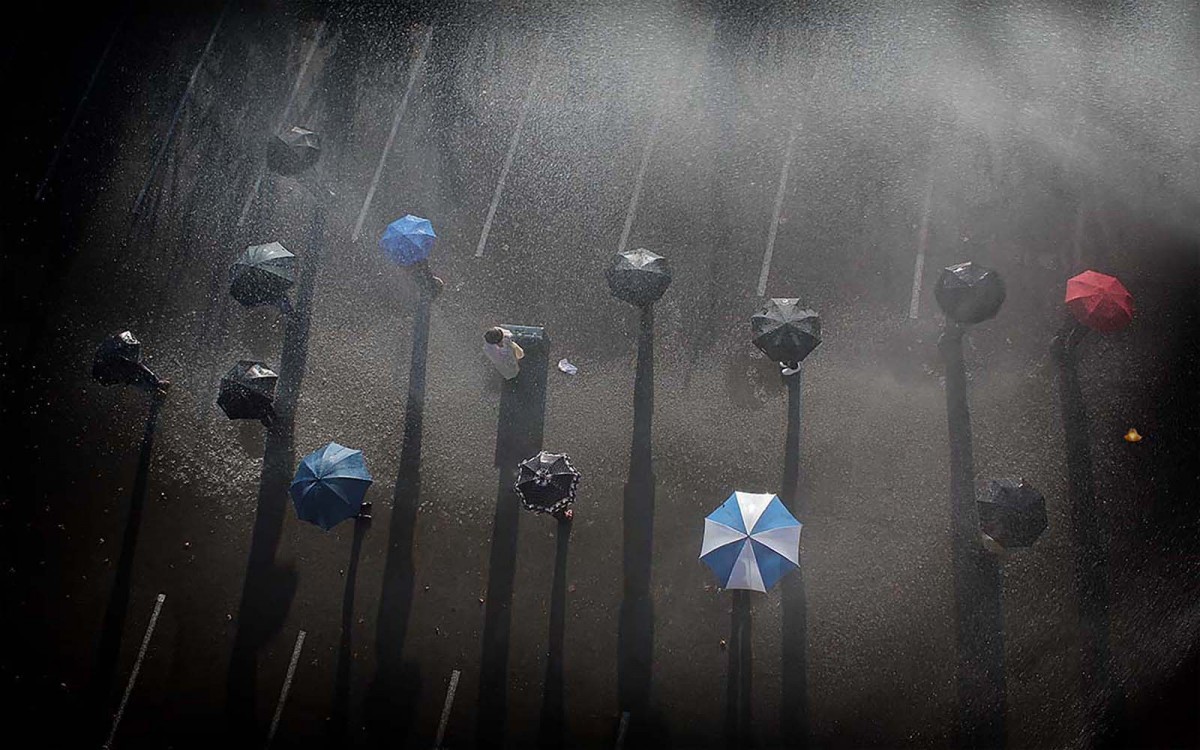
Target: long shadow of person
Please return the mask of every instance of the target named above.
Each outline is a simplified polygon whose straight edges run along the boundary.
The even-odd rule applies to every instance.
[[[413,553],[415,528],[421,488],[421,460],[431,299],[425,289],[418,302],[414,323],[404,427],[388,532],[388,543],[376,627],[377,671],[369,687],[365,710],[367,730],[376,746],[391,745],[407,735],[420,686],[420,676],[415,667],[405,663],[403,654],[416,580]]]
[[[1098,517],[1088,418],[1078,370],[1079,346],[1089,330],[1072,319],[1067,322],[1052,342],[1052,350],[1059,369],[1059,387],[1063,427],[1066,444],[1067,488],[1073,537],[1078,556],[1075,568],[1075,577],[1081,626],[1083,632],[1080,664],[1084,695],[1095,697],[1102,706],[1096,726],[1102,727],[1098,747],[1125,745],[1118,740],[1123,712],[1119,694],[1112,683],[1109,642],[1109,595],[1102,533]]]
[[[152,398],[141,442],[137,467],[129,503],[121,549],[110,595],[98,642],[95,668],[92,675],[88,692],[88,704],[96,713],[95,724],[91,732],[102,741],[107,734],[112,717],[114,680],[132,585],[133,566],[146,496],[154,439],[163,398],[161,394],[155,393]]]
[[[355,523],[349,564],[346,573],[346,583],[344,587],[341,629],[329,728],[330,746],[339,747],[347,744],[347,731],[349,720],[350,681],[353,658],[353,645],[352,638],[354,619],[354,604],[357,575],[363,541],[369,522],[363,519],[356,519]]]
[[[321,208],[314,211],[309,251],[300,257],[301,277],[294,311],[287,317],[280,365],[278,394],[275,403],[276,418],[268,429],[264,449],[264,459],[246,575],[244,581],[226,687],[228,734],[242,741],[262,735],[255,725],[258,653],[283,624],[296,590],[297,578],[293,568],[277,566],[275,562],[288,503],[288,492],[295,463],[294,416],[306,366],[312,304],[317,273],[324,251],[324,217]]]
[[[979,526],[975,500],[975,476],[963,341],[966,327],[948,319],[939,342],[939,350],[945,364],[945,388],[949,444],[953,566],[956,609],[956,640],[959,652],[956,677],[959,713],[955,730],[955,744],[981,748],[999,748],[1005,745],[1007,704],[1001,574],[997,559],[984,551],[979,542]]]
[[[621,711],[629,713],[628,741],[631,746],[660,743],[649,734],[658,735],[662,728],[650,733],[650,701],[654,630],[653,604],[650,593],[655,497],[656,490],[652,459],[652,429],[654,385],[654,321],[652,304],[642,308],[639,333],[634,402],[634,425],[630,457],[630,471],[624,494],[623,519],[623,554],[624,578],[618,637],[618,695]]]
[[[753,746],[752,719],[752,678],[753,670],[751,629],[752,624],[750,592],[742,590],[732,591],[731,624],[731,633],[728,645],[728,656],[729,660],[727,681],[726,738],[728,748],[747,748]]]
[[[475,745],[482,746],[503,746],[507,705],[508,660],[512,600],[516,565],[519,501],[514,485],[518,462],[542,450],[549,342],[544,339],[530,341],[517,338],[526,353],[519,376],[504,384],[499,411],[495,459],[499,474],[490,557],[480,672],[480,684]]]
[[[784,741],[790,746],[800,746],[806,743],[808,732],[807,657],[807,604],[803,565],[782,579],[782,691],[781,728]],[[800,460],[800,427],[802,412],[802,371],[785,378],[788,389],[788,414],[783,479],[780,499],[793,515],[803,521],[806,508],[799,484]]]
[[[550,612],[547,660],[543,691],[543,700],[538,745],[542,748],[558,748],[566,746],[564,734],[564,646],[567,586],[566,582],[569,541],[572,524],[568,521],[560,519],[557,526],[557,542]]]

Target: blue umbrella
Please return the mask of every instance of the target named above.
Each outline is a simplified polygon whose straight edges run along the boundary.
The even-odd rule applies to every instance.
[[[366,467],[362,452],[332,442],[305,457],[300,463],[289,491],[299,518],[317,525],[327,531],[339,522],[357,515],[365,495],[373,480]]]
[[[764,592],[772,587],[784,574],[799,566],[799,545],[801,525],[774,494],[758,494],[735,491],[726,501],[705,519],[705,528],[700,559],[706,563],[726,589],[745,589]]]
[[[429,220],[409,214],[389,224],[379,241],[379,245],[389,259],[400,266],[408,266],[426,260],[436,239],[436,235]]]

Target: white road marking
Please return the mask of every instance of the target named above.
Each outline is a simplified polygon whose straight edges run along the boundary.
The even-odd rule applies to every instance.
[[[485,221],[475,254],[476,258],[482,258],[495,214],[498,207],[507,178],[512,165],[532,99],[542,71],[549,39],[543,41],[539,51],[538,58],[534,73],[529,82],[517,121]]]
[[[296,641],[291,659],[282,688],[278,704],[271,723],[266,741],[266,747],[270,746],[276,733],[284,708],[306,635],[305,630],[300,630]]]
[[[221,12],[202,53],[193,70],[186,87],[177,105],[167,132],[157,152],[148,175],[138,195],[132,212],[135,217],[139,213],[144,199],[158,170],[164,155],[173,138],[174,132],[186,103],[190,96],[202,67],[209,54],[228,10],[230,3],[226,0]]]
[[[357,241],[361,234],[362,229],[380,180],[385,163],[396,137],[418,74],[423,70],[426,54],[431,42],[434,27],[430,26],[422,43],[418,59],[413,64],[410,73],[405,92],[396,110],[389,135],[381,155],[352,233],[352,241]]]
[[[648,165],[662,122],[665,107],[659,106],[656,111],[643,151],[635,181],[634,189],[629,202],[621,236],[618,243],[617,253],[621,253],[626,249],[642,191]],[[707,49],[715,33],[715,19],[706,36],[706,40],[701,49]],[[677,78],[683,75],[683,62],[674,74]],[[699,22],[693,25],[693,30],[698,26]]]
[[[928,241],[928,225],[931,208],[931,202],[933,183],[931,178],[927,188],[918,235],[917,252],[914,268],[914,272],[908,319],[917,319],[919,314],[919,307],[925,257]]]
[[[797,121],[792,128],[789,137],[781,170],[767,242],[756,292],[759,297],[764,296],[769,275],[771,262],[787,186],[788,176],[794,152],[794,147],[800,127],[801,122]]]
[[[1088,212],[1088,206],[1086,202],[1081,201],[1078,206],[1075,226],[1073,234],[1072,249],[1072,254],[1070,258],[1071,267],[1067,269],[1073,273],[1077,270],[1082,261],[1083,253],[1083,249],[1082,245],[1084,230]]]
[[[460,670],[453,670],[451,674],[446,697],[444,705],[436,735],[434,746],[435,750],[440,750],[443,740],[456,690],[460,676]]]
[[[38,187],[35,196],[35,200],[41,201],[45,190],[52,177],[62,153],[65,149],[85,104],[116,39],[128,18],[131,2],[126,8],[108,40],[101,56],[95,67],[87,85],[68,125],[54,151],[46,172]]]
[[[276,132],[280,131],[287,126],[288,119],[306,72],[313,58],[322,38],[326,24],[323,19],[318,27],[308,52],[299,69],[293,86],[277,127]],[[254,184],[246,200],[236,225],[242,226],[259,192],[264,174],[263,166],[260,166]]]
[[[622,232],[618,245],[617,253],[623,252],[626,248],[642,190],[646,171],[654,143],[661,125],[663,108],[661,106],[656,113],[644,147],[641,159]]]
[[[621,714],[616,742],[616,750],[622,750],[624,744],[630,716],[629,712],[624,712]]]
[[[132,692],[143,662],[160,613],[166,597],[164,593],[158,593],[150,621],[142,641],[131,675],[115,716],[109,736],[103,746],[104,750],[109,750],[112,746],[120,723]]]

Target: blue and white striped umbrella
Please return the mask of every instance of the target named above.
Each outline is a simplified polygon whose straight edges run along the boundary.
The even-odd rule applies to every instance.
[[[711,568],[723,588],[766,592],[787,572],[799,566],[799,544],[802,525],[786,508],[776,495],[735,491],[725,502],[706,518],[700,559]]]

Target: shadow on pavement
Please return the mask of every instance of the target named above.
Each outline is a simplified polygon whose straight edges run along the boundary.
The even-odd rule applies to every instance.
[[[262,738],[257,724],[256,690],[258,653],[283,624],[296,589],[297,577],[293,568],[276,566],[275,558],[288,505],[288,491],[296,462],[294,439],[294,414],[306,368],[312,304],[317,273],[324,253],[324,217],[321,208],[314,209],[309,250],[300,257],[301,277],[294,312],[287,317],[280,366],[279,389],[275,404],[276,418],[268,430],[265,443],[263,467],[246,576],[244,582],[226,688],[226,709],[229,736],[241,739]]]
[[[139,457],[127,514],[121,550],[97,647],[95,668],[92,674],[87,703],[95,712],[95,723],[91,733],[95,742],[101,742],[107,736],[116,704],[114,697],[114,681],[132,584],[133,565],[145,502],[155,433],[163,398],[156,393],[152,398],[140,446]]]
[[[490,557],[480,672],[480,686],[475,744],[481,746],[503,746],[507,709],[508,662],[512,596],[514,585],[520,503],[514,487],[517,466],[520,461],[537,453],[542,449],[549,341],[524,339],[518,326],[505,324],[526,352],[517,378],[504,384],[499,411],[495,459],[499,475]]]
[[[997,558],[985,552],[979,540],[978,517],[975,505],[975,475],[963,345],[964,327],[948,322],[939,342],[939,348],[945,363],[945,384],[950,455],[950,490],[954,579],[958,647],[957,682],[959,715],[956,724],[955,745],[976,748],[1003,747],[1005,743],[1007,706],[1001,578]]]
[[[330,717],[329,736],[331,743],[335,746],[346,745],[350,708],[350,681],[353,658],[353,649],[352,638],[354,619],[354,606],[356,582],[363,540],[370,521],[355,519],[350,561],[346,573],[346,582],[344,590],[340,637],[334,690]]]
[[[1124,745],[1113,735],[1120,732],[1122,715],[1120,692],[1114,689],[1110,665],[1109,632],[1109,604],[1107,563],[1097,509],[1092,451],[1089,441],[1089,421],[1078,372],[1079,346],[1087,335],[1087,329],[1072,319],[1067,322],[1051,344],[1059,369],[1059,391],[1066,448],[1067,480],[1067,498],[1070,505],[1071,530],[1078,557],[1075,567],[1075,579],[1081,631],[1080,658],[1082,696],[1092,696],[1099,706],[1097,747],[1115,747]]]
[[[624,494],[623,519],[623,556],[624,578],[618,637],[618,697],[621,711],[630,713],[627,744],[632,747],[661,744],[663,728],[652,720],[650,704],[654,632],[653,602],[650,591],[655,499],[655,481],[652,458],[652,429],[654,386],[654,319],[652,306],[645,306],[641,314],[634,392],[634,425],[630,457],[630,471]]]
[[[564,519],[557,522],[557,541],[549,623],[547,661],[543,690],[543,700],[538,743],[539,747],[549,749],[569,746],[564,737],[565,724],[564,697],[564,646],[567,586],[566,582],[569,542],[572,524]]]
[[[388,531],[388,543],[376,627],[377,672],[369,687],[366,704],[366,727],[376,746],[392,745],[407,736],[421,682],[417,666],[405,663],[403,654],[415,586],[415,569],[413,559],[414,536],[421,489],[421,460],[431,302],[429,295],[423,291],[418,303],[414,323],[404,427]]]
[[[790,746],[804,746],[807,742],[809,732],[807,682],[807,603],[803,559],[800,566],[782,579],[782,684],[781,727],[783,742]],[[779,497],[789,511],[803,524],[806,519],[806,505],[799,485],[803,371],[784,378],[788,391],[788,414],[783,479]]]
[[[731,632],[728,647],[729,654],[726,718],[726,741],[729,748],[747,748],[753,746],[752,715],[752,684],[753,668],[752,645],[752,624],[750,592],[743,590],[732,591]]]

